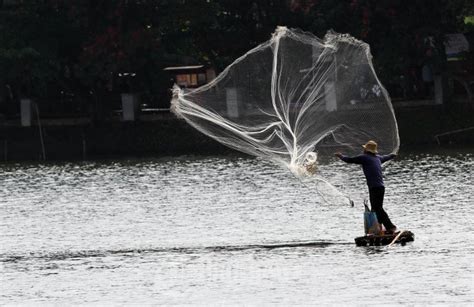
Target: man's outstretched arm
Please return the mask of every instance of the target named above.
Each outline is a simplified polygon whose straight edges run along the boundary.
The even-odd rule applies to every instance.
[[[381,162],[382,163],[383,163],[392,159],[396,157],[398,155],[394,154],[388,154],[390,155],[386,155],[380,156]]]
[[[338,152],[334,155],[343,161],[347,163],[349,163],[362,164],[363,162],[362,156],[361,155],[353,157],[348,157],[343,155],[342,153]]]

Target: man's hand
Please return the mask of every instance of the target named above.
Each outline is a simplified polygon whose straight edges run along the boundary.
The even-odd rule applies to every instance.
[[[341,158],[343,156],[342,153],[338,152],[337,151],[334,155],[339,158]]]

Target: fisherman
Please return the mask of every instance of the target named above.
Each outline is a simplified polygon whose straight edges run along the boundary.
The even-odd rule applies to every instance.
[[[369,190],[369,195],[372,211],[375,211],[378,221],[383,224],[386,230],[386,233],[394,233],[397,231],[397,227],[392,223],[388,215],[383,208],[383,202],[385,189],[384,185],[381,164],[396,157],[396,154],[382,155],[384,156],[378,155],[377,146],[378,146],[376,142],[370,139],[366,144],[361,146],[364,148],[363,154],[353,157],[348,157],[339,152],[335,153],[336,156],[346,163],[350,163],[361,164],[367,183]]]

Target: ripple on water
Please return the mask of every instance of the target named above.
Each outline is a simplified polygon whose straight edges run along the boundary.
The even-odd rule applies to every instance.
[[[306,304],[310,302],[327,303],[370,303],[376,289],[377,303],[426,304],[447,304],[468,303],[474,301],[472,284],[473,192],[474,159],[472,153],[462,154],[430,154],[402,157],[388,165],[385,171],[387,188],[385,206],[391,217],[400,228],[412,230],[416,235],[416,241],[403,247],[356,248],[352,239],[362,233],[362,202],[366,194],[361,170],[356,166],[334,161],[320,166],[321,174],[356,201],[356,206],[326,203],[314,190],[303,185],[284,170],[262,161],[238,156],[197,158],[188,156],[167,159],[45,164],[2,164],[0,198],[0,264],[2,268],[0,303],[52,302],[57,303],[95,303],[112,302],[125,304],[254,303]]]

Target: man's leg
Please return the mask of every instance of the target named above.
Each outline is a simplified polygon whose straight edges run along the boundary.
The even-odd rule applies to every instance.
[[[391,221],[387,214],[383,208],[383,203],[385,188],[383,187],[376,187],[372,188],[369,188],[369,194],[371,206],[371,210],[375,212],[377,216],[378,221],[385,226],[385,229],[389,231],[397,227],[391,222]]]

